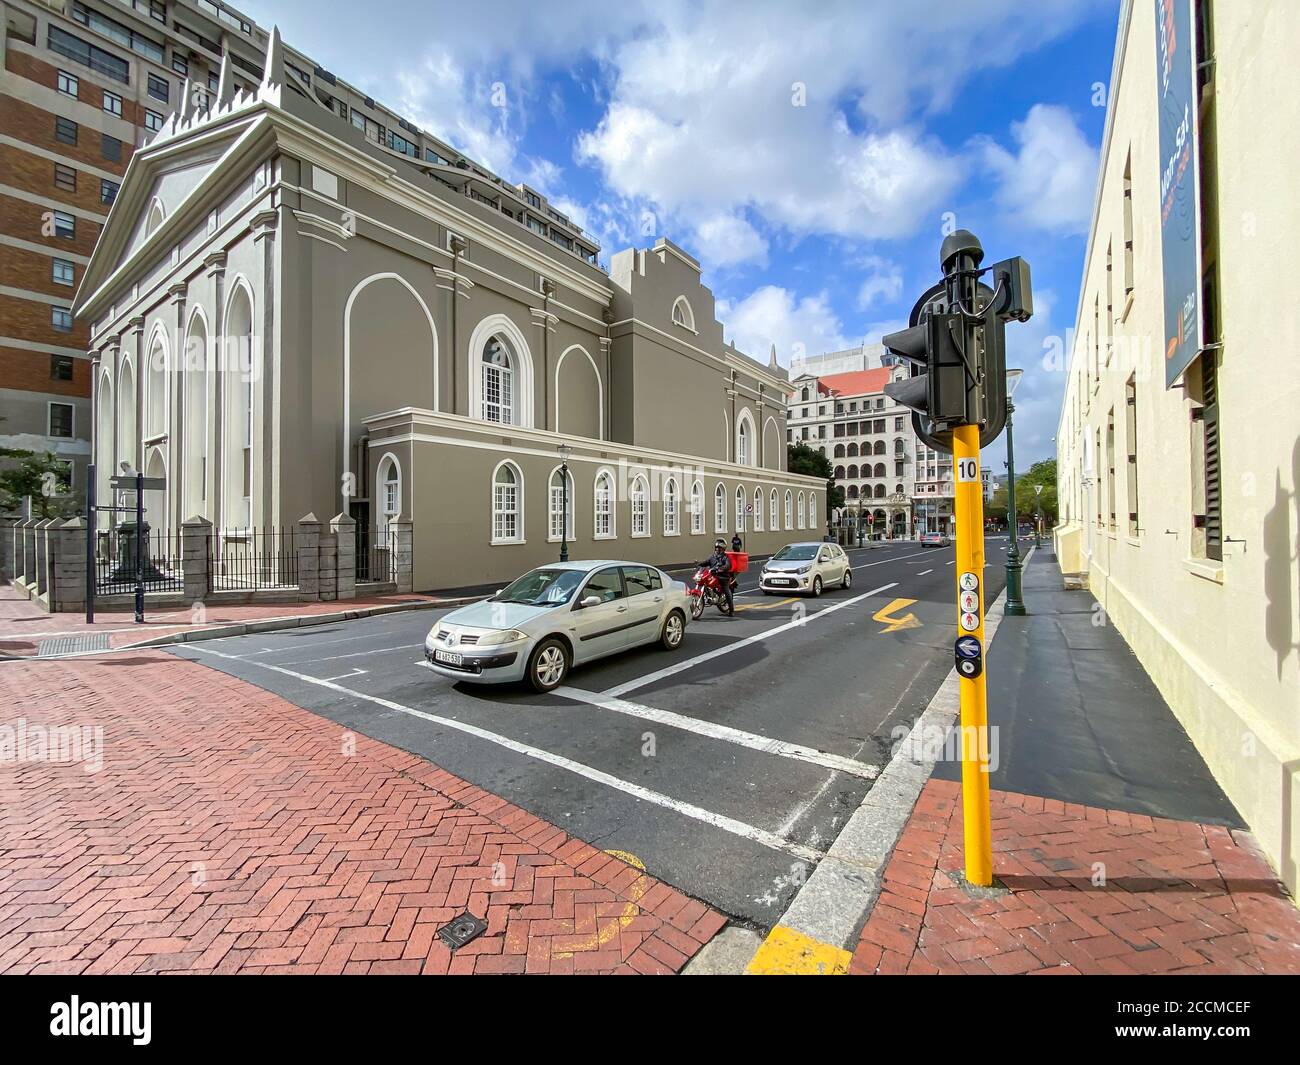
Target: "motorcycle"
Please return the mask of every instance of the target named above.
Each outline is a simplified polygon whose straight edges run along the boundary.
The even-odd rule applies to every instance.
[[[691,599],[691,612],[693,620],[699,620],[708,605],[716,605],[721,613],[728,616],[734,613],[734,601],[729,599],[723,594],[721,580],[706,563],[700,566],[695,573],[692,585],[688,586],[687,592]],[[727,577],[734,596],[736,580],[734,574]]]

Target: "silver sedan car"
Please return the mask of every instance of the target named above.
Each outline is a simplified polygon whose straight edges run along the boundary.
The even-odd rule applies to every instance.
[[[572,667],[639,646],[656,643],[670,651],[680,647],[691,612],[685,586],[654,566],[628,561],[603,560],[556,563],[530,571],[488,599],[452,611],[434,623],[425,640],[425,658],[432,669],[445,676],[474,683],[516,682],[524,679],[538,692],[550,691],[563,683]]]
[[[789,544],[776,551],[764,565],[760,575],[759,587],[765,594],[788,593],[806,593],[816,597],[827,587],[850,588],[853,577],[852,567],[847,555],[837,544],[813,541]]]

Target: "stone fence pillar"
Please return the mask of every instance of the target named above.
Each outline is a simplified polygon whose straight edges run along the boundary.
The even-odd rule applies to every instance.
[[[17,558],[17,527],[18,519],[11,517],[0,517],[0,581],[13,581],[17,576],[16,562]]]
[[[355,598],[356,570],[356,521],[347,514],[339,513],[331,522],[330,526],[336,546],[335,589],[335,598],[342,600]]]
[[[36,584],[33,595],[38,598],[47,595],[53,567],[51,553],[52,541],[57,538],[51,536],[51,531],[59,523],[54,519],[47,519],[37,523],[35,529],[35,548]]]
[[[184,598],[189,604],[200,603],[206,600],[211,590],[211,546],[212,524],[202,516],[193,516],[182,523],[181,538],[181,559]]]
[[[83,612],[86,605],[86,521],[80,517],[74,517],[49,528],[47,533],[50,545],[51,561],[51,572],[49,592],[49,608],[51,612]]]
[[[297,521],[295,532],[295,544],[298,596],[299,602],[313,602],[322,599],[320,585],[320,554],[321,522],[310,512]]]

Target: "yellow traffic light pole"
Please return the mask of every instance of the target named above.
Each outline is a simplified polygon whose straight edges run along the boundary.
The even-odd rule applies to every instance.
[[[992,885],[992,860],[988,769],[987,700],[983,662],[984,640],[984,571],[983,500],[979,466],[980,427],[974,424],[955,427],[952,434],[955,473],[956,563],[959,637],[975,637],[980,649],[978,674],[971,678],[959,669],[965,868],[967,882],[984,887]]]

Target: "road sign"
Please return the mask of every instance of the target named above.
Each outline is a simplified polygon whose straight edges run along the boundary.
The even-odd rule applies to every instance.
[[[954,645],[955,652],[958,657],[966,659],[979,658],[982,652],[980,641],[975,636],[963,636],[957,638]]]
[[[133,491],[139,489],[147,491],[156,491],[166,489],[166,478],[154,477],[148,477],[140,478],[134,475],[115,475],[110,480],[111,487],[117,490]]]
[[[974,572],[968,571],[962,573],[960,577],[960,586],[963,591],[976,591],[979,586],[979,578]]]
[[[977,613],[979,606],[978,593],[974,591],[963,591],[959,597],[959,608],[964,613]]]
[[[978,613],[968,612],[963,612],[960,617],[960,622],[961,626],[965,631],[972,632],[976,631],[980,626],[980,621]]]

